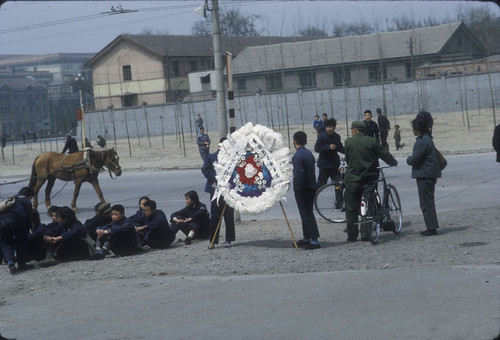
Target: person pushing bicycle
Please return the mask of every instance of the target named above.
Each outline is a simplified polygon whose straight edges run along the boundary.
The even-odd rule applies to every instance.
[[[372,173],[378,173],[379,158],[391,166],[396,166],[398,162],[387,149],[383,147],[377,139],[364,135],[366,125],[361,121],[353,121],[351,125],[351,131],[352,137],[345,139],[345,152],[347,167],[344,180],[346,185],[344,194],[345,196],[348,242],[353,242],[357,241],[358,235],[358,219],[362,190],[361,186],[364,184],[362,178],[363,174]],[[370,241],[368,237],[362,227],[361,234],[361,241]]]

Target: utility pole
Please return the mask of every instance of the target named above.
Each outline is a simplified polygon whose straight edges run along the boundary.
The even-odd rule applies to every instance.
[[[214,52],[215,73],[216,83],[216,97],[218,113],[218,118],[219,136],[223,137],[227,136],[228,130],[228,123],[226,111],[226,107],[223,72],[223,64],[221,44],[220,24],[218,0],[212,0],[212,10],[211,8],[212,16],[213,42]]]

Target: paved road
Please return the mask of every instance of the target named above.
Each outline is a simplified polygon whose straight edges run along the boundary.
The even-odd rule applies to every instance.
[[[146,279],[123,279],[116,285],[106,285],[74,291],[64,287],[53,287],[24,296],[17,295],[8,299],[8,304],[1,309],[0,325],[5,336],[23,339],[224,339],[399,339],[411,340],[434,339],[491,339],[498,334],[500,274],[499,266],[435,266],[381,270],[344,271],[340,272],[276,275],[260,275],[217,277],[173,277],[163,276]],[[15,317],[8,314],[11,309],[16,309]],[[18,306],[30,306],[21,311]]]
[[[146,195],[157,201],[159,207],[168,214],[179,209],[184,206],[184,194],[190,190],[197,190],[203,203],[209,204],[209,195],[203,192],[205,181],[200,170],[178,170],[158,172],[142,172],[128,171],[124,170],[123,175],[115,180],[111,180],[106,171],[100,175],[100,181],[105,197],[109,202],[123,204],[127,214],[132,214],[137,210],[139,196]],[[500,164],[495,162],[495,155],[491,153],[447,156],[449,166],[444,170],[443,178],[439,179],[436,192],[436,204],[439,211],[446,211],[474,207],[491,207],[500,206],[500,196],[497,191],[500,186]],[[393,183],[400,193],[404,215],[420,214],[416,184],[410,177],[411,169],[406,163],[405,159],[398,159],[399,166],[385,170],[389,182]],[[79,217],[82,221],[93,215],[93,207],[97,202],[97,197],[91,185],[86,182],[82,187],[77,203],[81,211]],[[73,186],[71,182],[66,185],[62,182],[56,181],[52,195],[56,195],[51,202],[56,205],[68,205],[72,197]],[[283,219],[283,214],[278,204],[267,212],[259,215],[243,215],[241,220],[256,220]],[[287,216],[291,219],[299,218],[298,212],[292,190],[288,191],[284,205]],[[27,183],[20,183],[13,185],[5,185],[0,187],[0,194],[5,196]],[[39,194],[39,201],[43,202],[44,193]],[[42,203],[40,210],[41,214],[46,211]]]
[[[470,266],[422,266],[381,270],[364,270],[318,273],[274,275],[172,277],[156,276],[150,279],[125,278],[109,287],[105,284],[76,292],[65,286],[34,290],[32,294],[3,297],[0,309],[0,331],[6,336],[22,339],[296,339],[492,339],[499,331],[500,310],[498,306],[500,286],[500,267],[496,264]],[[448,156],[449,164],[437,190],[437,204],[439,211],[476,207],[499,207],[500,165],[494,162],[494,154],[486,154]],[[108,201],[125,204],[128,212],[134,212],[139,196],[146,194],[154,198],[169,211],[183,205],[183,194],[190,189],[201,191],[204,182],[198,170],[142,174],[127,172],[115,182],[102,175],[102,186]],[[410,168],[403,164],[387,173],[401,193],[405,214],[419,213],[415,183],[409,179]],[[91,216],[92,205],[85,207],[83,202],[96,200],[91,188],[87,185],[80,196],[81,216]],[[285,206],[290,218],[297,218],[295,203],[289,192]],[[66,204],[70,190],[68,185],[54,200],[53,204]],[[271,211],[263,216],[243,218],[281,218],[281,210]],[[2,190],[14,189],[18,186],[3,186]],[[17,311],[12,317],[10,311]]]

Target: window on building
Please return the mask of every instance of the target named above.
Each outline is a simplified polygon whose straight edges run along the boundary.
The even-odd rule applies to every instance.
[[[197,63],[194,59],[194,61],[190,61],[190,72],[194,72],[197,71]]]
[[[411,62],[407,62],[406,64],[405,62],[405,71],[406,79],[414,79],[415,77],[415,70],[412,66],[412,64]]]
[[[138,98],[137,94],[133,94],[129,95],[125,95],[121,97],[122,101],[122,105],[123,107],[127,107],[138,106]]]
[[[350,69],[348,68],[338,68],[333,70],[333,85],[336,86],[347,86],[351,84],[351,78]]]
[[[315,72],[311,71],[302,71],[298,73],[299,79],[299,84],[301,88],[315,88],[316,86],[316,76]]]
[[[123,67],[122,65],[123,75],[123,79],[124,81],[128,81],[132,80],[131,67],[130,65],[124,65]]]
[[[368,71],[369,73],[369,82],[373,83],[378,82],[381,80],[380,68],[378,65],[376,66],[369,67]],[[387,70],[385,66],[384,66],[382,70],[383,70],[383,78],[385,82],[387,79]]]
[[[281,91],[283,88],[282,78],[282,74],[280,73],[274,73],[266,75],[266,90],[269,92],[277,91]]]
[[[246,91],[247,89],[246,83],[246,79],[244,78],[240,79],[237,80],[238,91]]]
[[[179,62],[177,61],[173,61],[172,64],[172,71],[173,77],[179,77]]]
[[[205,75],[207,76],[201,77],[201,83],[204,84],[210,84],[211,81],[210,74]]]

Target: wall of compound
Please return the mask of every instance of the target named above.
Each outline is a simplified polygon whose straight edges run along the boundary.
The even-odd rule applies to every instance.
[[[265,125],[274,128],[290,125],[310,125],[315,114],[327,113],[329,117],[334,116],[340,123],[361,118],[363,110],[370,109],[374,114],[377,107],[382,108],[388,116],[401,115],[417,113],[421,107],[432,113],[459,112],[468,110],[489,109],[495,105],[496,110],[500,111],[500,73],[476,75],[453,77],[444,77],[430,80],[388,84],[367,86],[304,91],[263,95],[258,94],[239,97],[236,93],[234,102],[237,128],[249,122]],[[194,133],[196,130],[194,122],[198,113],[202,114],[207,132],[218,130],[217,105],[215,100],[201,102],[170,104],[158,106],[137,107],[117,110],[91,111],[85,113],[85,135],[93,140],[100,134],[108,139],[144,136],[153,136],[180,133]],[[77,137],[81,138],[81,125],[79,125]],[[386,105],[383,104],[384,92]]]

